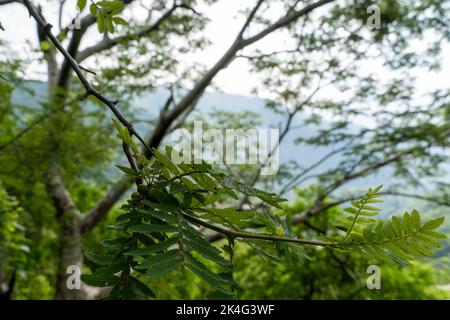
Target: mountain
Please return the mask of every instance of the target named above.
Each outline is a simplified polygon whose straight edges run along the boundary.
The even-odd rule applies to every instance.
[[[199,101],[196,108],[197,112],[210,112],[214,109],[227,112],[237,112],[246,111],[251,112],[261,119],[261,126],[258,128],[278,128],[280,123],[284,125],[286,120],[285,116],[276,113],[265,107],[266,101],[262,99],[238,95],[215,92],[206,92]],[[280,147],[280,163],[286,163],[292,160],[298,161],[301,165],[306,167],[311,165],[331,151],[332,147],[329,146],[325,147],[297,146],[295,140],[297,136],[308,137],[317,134],[317,127],[309,126],[304,126],[300,130],[295,130],[287,135]],[[137,98],[133,104],[139,112],[139,116],[145,118],[155,117],[161,108],[169,93],[167,90],[157,89],[155,91],[144,94]],[[332,167],[332,162],[327,162],[317,168],[317,172],[326,169]],[[371,177],[373,183],[378,183],[382,181],[383,175],[380,177]],[[300,123],[300,118],[306,115],[301,115],[294,120],[293,127],[295,127],[295,122]],[[357,130],[359,126],[353,125],[348,130]],[[342,160],[339,156],[332,159],[334,162]],[[324,120],[323,127],[325,127],[329,124]]]
[[[248,111],[253,113],[261,119],[261,128],[278,127],[278,123],[284,123],[285,118],[266,108],[264,100],[252,97],[214,92],[206,92],[199,101],[196,110],[201,113],[211,112],[214,108],[220,110],[230,112]],[[300,133],[304,138],[317,133],[317,127],[305,126],[286,137],[280,148],[280,163],[286,163],[292,160],[296,160],[303,166],[309,166],[331,151],[333,147],[312,147],[295,144],[295,139]],[[168,96],[169,92],[163,89],[157,89],[140,95],[129,104],[133,107],[128,111],[136,118],[150,120],[157,116]],[[431,217],[446,215],[445,211],[442,207],[433,209],[428,202],[397,197],[385,197],[385,203],[381,206],[386,215],[394,213],[398,214],[412,208],[419,209]],[[340,195],[360,193],[369,187],[381,184],[388,185],[400,182],[398,178],[393,178],[390,169],[383,169],[376,173],[356,180],[344,186],[340,192]],[[25,105],[36,109],[46,98],[46,84],[41,82],[29,81],[24,88],[18,88],[13,94],[13,101],[18,104]],[[448,269],[448,260],[438,258],[446,258],[450,250],[450,240],[445,242],[444,246],[433,261],[439,269]],[[311,173],[322,171],[332,167],[337,162],[341,161],[342,157],[336,156],[318,167]],[[151,129],[148,124],[140,123],[135,128],[140,132],[147,132]],[[450,221],[446,221],[445,230],[448,234],[450,230]],[[359,126],[353,125],[348,130],[357,130]],[[85,108],[93,108],[88,104]],[[325,120],[323,126],[328,125]],[[300,118],[306,116],[300,114]]]
[[[257,98],[209,91],[205,93],[199,101],[195,112],[206,113],[215,109],[228,112],[250,111],[262,120],[260,128],[278,128],[280,123],[284,124],[286,118],[265,107],[265,101]],[[299,130],[295,130],[286,136],[280,147],[279,159],[281,164],[296,160],[302,167],[307,167],[314,163],[333,150],[331,146],[321,147],[314,147],[295,144],[295,138],[299,136],[306,137],[316,134],[318,127],[304,126]],[[149,120],[155,118],[169,95],[169,91],[164,89],[156,89],[137,96],[130,104],[131,108],[127,111],[135,118]],[[46,84],[38,81],[28,81],[23,88],[18,88],[13,95],[14,103],[35,107],[46,100]],[[400,182],[392,177],[391,170],[383,169],[377,173],[357,179],[345,185],[340,192],[344,195],[350,192],[359,193],[369,187],[381,184],[388,185]],[[316,168],[311,174],[321,172],[332,167],[343,159],[338,154]],[[389,198],[386,207],[389,211],[405,207],[406,199]],[[136,129],[143,133],[148,132],[151,128],[149,124],[141,122],[136,125]],[[358,125],[351,125],[348,130],[359,130]],[[293,123],[297,122],[307,115],[300,115]],[[329,123],[324,120],[322,126],[326,127]],[[85,108],[92,108],[88,104]]]

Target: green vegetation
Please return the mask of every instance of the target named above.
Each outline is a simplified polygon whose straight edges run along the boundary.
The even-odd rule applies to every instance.
[[[442,66],[444,51],[450,37],[450,0],[405,1],[257,0],[232,5],[220,0],[127,1],[49,1],[39,7],[31,0],[0,0],[0,8],[24,13],[24,24],[34,30],[19,52],[14,40],[16,34],[7,18],[0,25],[0,32],[8,36],[0,44],[0,299],[83,299],[107,297],[111,299],[239,298],[322,299],[442,299],[450,297],[439,285],[450,284],[448,209],[450,205],[449,163],[450,127],[450,90],[443,85],[423,85],[424,75],[432,77]],[[279,128],[279,140],[263,152],[257,164],[221,165],[173,162],[170,134],[181,129],[192,130],[194,120],[202,120],[206,128],[229,129]],[[225,69],[236,73],[236,82],[247,69],[255,79],[253,94],[268,97],[251,109],[236,108],[232,95],[212,105],[202,100],[211,84],[221,86],[219,74]],[[222,36],[207,33],[214,21],[214,11],[222,5],[236,9],[237,19],[224,32],[233,33],[228,44]],[[366,285],[368,265],[381,267],[381,290],[369,290]],[[280,171],[267,177],[261,173],[280,145]],[[70,265],[82,268],[82,288],[69,289]],[[224,50],[213,64],[198,61],[210,48],[211,41]],[[367,8],[375,3],[380,9],[380,29],[369,27]],[[228,67],[240,60],[246,66],[237,71]],[[41,82],[29,81],[39,75]],[[263,41],[274,41],[269,48]],[[49,12],[59,13],[55,20]]]

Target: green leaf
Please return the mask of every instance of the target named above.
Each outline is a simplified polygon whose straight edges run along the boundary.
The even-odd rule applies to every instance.
[[[110,229],[122,230],[125,229],[133,223],[131,223],[127,221],[125,222],[118,223],[111,225],[107,225],[106,227]]]
[[[418,211],[417,210],[413,210],[411,214],[411,225],[417,230],[419,230],[421,226],[420,215]]]
[[[447,236],[445,234],[433,231],[423,230],[422,233],[423,234],[432,238],[442,240],[447,239]]]
[[[388,256],[380,246],[375,245],[373,246],[366,246],[364,249],[365,251],[381,262],[390,262],[391,260],[390,256]]]
[[[95,273],[91,274],[83,274],[81,275],[81,279],[85,284],[97,287],[104,287],[111,286],[115,284],[119,281],[119,277],[115,276],[113,272],[115,271],[115,273],[119,272],[121,270],[113,270],[110,268],[105,267],[107,268],[102,268],[98,269]]]
[[[123,7],[123,2],[121,1],[99,1],[101,2],[97,2],[97,6],[98,5],[102,7],[106,10],[110,10],[108,11],[119,9]]]
[[[151,256],[147,258],[140,264],[135,267],[137,269],[148,269],[152,267],[159,265],[157,264],[176,263],[176,261],[181,260],[179,250],[175,249],[174,249],[163,253]]]
[[[178,230],[179,229],[175,226],[168,225],[152,224],[139,224],[137,225],[129,226],[128,231],[143,233],[160,232],[177,232]]]
[[[109,33],[114,33],[114,27],[112,19],[110,15],[109,14],[106,18],[106,23],[107,29]]]
[[[402,234],[402,228],[401,219],[395,216],[392,216],[392,225],[397,236],[401,236]]]
[[[427,246],[435,247],[440,248],[441,246],[441,244],[437,241],[429,237],[422,234],[413,234],[414,238],[418,239],[423,244]]]
[[[191,238],[192,239],[185,240],[185,242],[189,248],[197,252],[203,256],[204,257],[216,263],[225,267],[229,267],[230,265],[229,261],[227,261],[224,257],[220,255],[220,251],[216,248],[209,244],[207,245],[204,243],[197,240],[195,240]]]
[[[92,3],[89,7],[90,14],[94,16],[98,15],[97,14],[97,7],[96,5]]]
[[[128,279],[131,289],[132,292],[134,293],[138,296],[143,298],[147,298],[150,297],[155,298],[156,296],[154,292],[138,279],[132,276],[131,275]]]
[[[136,237],[143,245],[148,246],[154,245],[156,243],[154,239],[149,236],[145,234],[138,233],[134,235],[136,236]],[[162,237],[160,241],[164,241],[166,239]],[[154,236],[154,234],[150,234],[153,236]],[[158,237],[154,237],[157,239],[158,239]]]
[[[181,260],[180,259],[176,259],[167,262],[158,264],[153,266],[149,268],[145,274],[148,277],[153,278],[161,276],[176,269],[176,268],[180,266],[181,262]]]
[[[216,250],[219,250],[213,246],[212,245],[212,244],[207,241],[203,234],[198,231],[191,226],[186,220],[182,220],[180,224],[181,224],[182,228],[181,231],[185,239],[197,241],[206,245],[211,246]]]
[[[376,187],[372,190],[372,194],[376,194],[377,193],[382,189],[383,185],[380,185]]]
[[[438,228],[444,223],[445,219],[444,217],[441,217],[434,219],[427,222],[422,225],[421,230],[425,230],[427,231],[434,230]]]
[[[408,260],[405,260],[389,251],[387,251],[386,254],[390,256],[393,262],[394,262],[400,266],[403,267],[407,267],[411,265]]]
[[[192,190],[201,189],[202,189],[201,187],[190,179],[186,177],[181,177],[180,180],[185,186]]]
[[[142,213],[146,216],[156,217],[157,218],[169,223],[173,223],[177,222],[177,219],[175,215],[171,213],[161,210],[137,209],[137,211]]]
[[[130,239],[124,238],[117,238],[115,239],[106,239],[101,242],[102,245],[106,247],[113,248],[121,248],[127,244],[129,240]]]
[[[138,171],[137,173],[134,169],[133,169],[123,166],[119,165],[117,165],[115,166],[127,175],[133,177],[139,177]]]
[[[350,217],[345,218],[350,221],[356,221],[357,224],[366,224],[376,222],[376,220],[368,218],[361,217],[355,218],[357,219]]]
[[[359,212],[359,215],[366,216],[375,216],[379,213],[376,212],[364,211],[363,210]]]
[[[358,212],[358,210],[353,207],[348,207],[344,209],[343,210],[343,211],[353,214],[357,214]]]
[[[192,197],[193,199],[192,193],[188,192],[186,192],[185,194],[184,192],[183,199],[183,205],[187,208],[189,208],[191,206],[192,202]]]
[[[370,199],[366,200],[366,203],[383,203],[384,201],[380,199]]]
[[[96,287],[106,287],[115,285],[118,282],[119,278],[115,276],[105,277],[98,277],[98,276],[82,274],[81,279],[85,284]]]
[[[379,211],[382,209],[373,206],[369,206],[365,205],[361,207],[363,210],[370,211]]]
[[[178,168],[171,160],[171,159],[164,155],[156,149],[154,149],[154,154],[155,156],[162,165],[176,175],[178,175],[180,174],[180,170]]]
[[[117,259],[115,256],[111,255],[103,255],[97,254],[90,252],[86,252],[85,255],[87,259],[99,265],[109,265],[120,262],[122,260],[123,262],[123,259]]]
[[[105,18],[102,12],[97,15],[97,24],[98,30],[100,33],[104,33],[105,29]]]
[[[119,17],[113,17],[112,19],[115,24],[127,26],[128,24],[128,22],[123,19]]]
[[[366,228],[366,229],[363,230],[363,237],[365,241],[370,242],[374,241],[375,239],[375,234],[370,230]]]
[[[429,256],[431,257],[433,254],[433,252],[429,250],[427,246],[425,245],[420,244],[417,242],[409,242],[408,244],[413,247],[422,255]]]
[[[202,263],[196,259],[188,253],[182,253],[187,262],[187,267],[196,275],[203,280],[207,282],[215,288],[222,292],[226,294],[232,294],[232,290],[226,287],[230,284],[218,275],[214,273],[210,270]]]
[[[414,260],[414,259],[415,258],[408,254],[400,248],[395,245],[392,243],[387,243],[383,245],[394,254],[400,258],[407,261]]]
[[[49,42],[47,41],[42,41],[40,44],[40,48],[42,51],[46,51],[50,49],[50,47],[51,47]]]
[[[196,173],[197,174],[192,174],[193,179],[194,178],[198,185],[199,185],[203,188],[209,191],[214,191],[216,188],[216,184],[213,179],[209,177],[210,176],[206,174]]]
[[[158,203],[152,202],[148,200],[142,200],[142,203],[151,208],[169,212],[175,211],[177,207],[176,206],[175,204],[171,203]],[[160,200],[162,200],[161,197]]]
[[[83,11],[87,3],[87,0],[78,0],[77,3],[78,9],[79,7],[80,12]]]
[[[405,212],[403,216],[403,220],[402,223],[404,227],[406,232],[409,233],[413,232],[414,230],[412,226],[411,219],[411,217],[409,213],[407,212]]]
[[[136,249],[126,252],[125,255],[129,255],[138,256],[148,255],[156,252],[160,252],[165,250],[177,243],[178,239],[177,237],[172,237],[162,242],[140,249]]]
[[[378,241],[378,242],[383,240],[384,238],[384,232],[383,225],[382,223],[378,223],[375,228],[375,240]]]

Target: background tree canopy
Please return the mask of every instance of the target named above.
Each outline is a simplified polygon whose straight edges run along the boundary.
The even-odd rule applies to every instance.
[[[450,92],[445,83],[429,83],[448,70],[450,1],[259,0],[235,2],[212,0],[137,1],[0,0],[0,51],[0,297],[8,299],[148,299],[203,298],[296,299],[448,299],[449,269],[449,224],[444,218],[450,205],[449,160]],[[279,128],[279,140],[264,154],[265,162],[257,164],[174,163],[171,135],[184,130],[192,131],[196,121],[222,132],[232,129]],[[381,290],[369,290],[366,285],[368,265],[381,266]],[[82,288],[73,290],[67,285],[72,279],[66,268],[74,265],[82,268]],[[261,174],[278,148],[281,165],[276,175]],[[247,88],[252,98],[217,92],[226,87]],[[14,39],[24,31],[13,29],[14,19],[33,32],[20,44]],[[374,28],[368,21],[374,5],[381,24]],[[228,25],[221,21],[220,14],[234,14]]]

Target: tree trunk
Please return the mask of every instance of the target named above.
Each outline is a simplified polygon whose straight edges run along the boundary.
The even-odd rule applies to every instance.
[[[79,289],[73,288],[69,288],[68,283],[69,277],[73,275],[73,271],[68,273],[68,267],[75,266],[81,269],[83,260],[82,251],[82,241],[80,227],[80,223],[81,215],[63,184],[59,174],[56,169],[50,169],[46,178],[47,190],[52,199],[54,205],[59,226],[59,258],[55,297],[62,300],[79,299],[86,299],[88,298],[84,285]]]
[[[59,255],[59,260],[56,286],[55,299],[62,300],[87,299],[83,286],[78,289],[69,288],[68,283],[69,277],[73,275],[73,273],[68,272],[68,267],[75,266],[81,269],[83,260],[82,251],[82,245],[81,234],[77,223],[65,215],[60,222]]]

